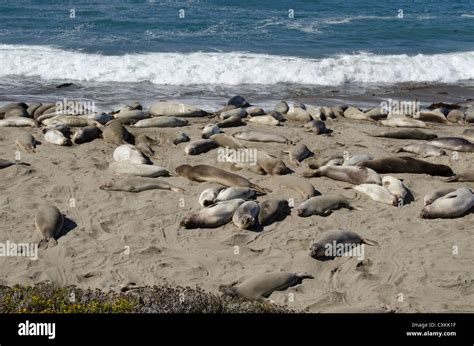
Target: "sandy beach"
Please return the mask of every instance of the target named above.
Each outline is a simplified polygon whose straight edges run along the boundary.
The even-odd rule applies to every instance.
[[[472,182],[446,182],[443,177],[420,174],[383,174],[400,178],[414,195],[414,202],[398,207],[376,202],[363,194],[354,203],[360,210],[339,209],[328,216],[298,217],[294,211],[282,221],[266,226],[259,232],[238,229],[232,222],[216,229],[186,229],[178,224],[187,213],[201,209],[197,199],[203,190],[215,184],[192,182],[180,176],[154,178],[184,189],[182,193],[163,190],[151,190],[138,193],[100,190],[99,186],[119,177],[109,169],[116,146],[99,138],[81,145],[59,146],[47,142],[40,128],[0,127],[0,158],[13,160],[18,149],[14,141],[20,133],[26,131],[40,141],[35,153],[21,152],[21,160],[31,166],[15,165],[0,170],[0,242],[34,243],[42,240],[33,223],[37,209],[47,203],[55,205],[67,218],[57,246],[40,250],[36,261],[23,257],[3,257],[0,262],[0,285],[32,284],[48,281],[60,286],[75,285],[81,288],[120,289],[129,285],[144,286],[165,284],[196,287],[219,294],[219,286],[243,280],[253,275],[277,271],[307,272],[314,277],[286,290],[272,293],[270,297],[275,303],[310,312],[466,312],[474,310],[474,254],[473,231],[474,213],[451,219],[423,219],[419,217],[425,195],[441,187],[474,187]],[[221,129],[228,136],[243,130],[265,131],[283,135],[295,143],[303,143],[315,153],[315,158],[342,155],[368,154],[375,159],[390,156],[410,156],[434,163],[448,165],[455,173],[473,170],[474,153],[461,151],[456,158],[450,151],[446,156],[422,158],[410,153],[394,153],[402,146],[420,141],[372,137],[368,135],[391,129],[374,122],[338,117],[324,121],[332,135],[319,135],[304,131],[304,122],[286,121],[280,126],[261,125],[247,122],[246,126]],[[218,118],[187,118],[189,125],[178,128],[137,128],[126,126],[133,135],[145,134],[160,141],[152,162],[173,172],[178,165],[211,165],[240,175],[272,192],[257,198],[259,202],[271,198],[293,199],[297,207],[304,199],[294,191],[280,186],[278,176],[260,175],[245,170],[233,171],[228,163],[218,161],[216,149],[197,155],[185,155],[184,148],[188,143],[173,145],[166,142],[179,130],[186,133],[193,141],[201,138],[202,127],[217,122]],[[345,229],[376,241],[380,246],[366,246],[363,261],[353,257],[343,257],[328,261],[318,261],[308,255],[308,248],[320,234],[336,229]],[[295,166],[284,152],[290,149],[290,144],[242,141],[246,147],[266,152],[280,158],[298,175],[308,170],[306,158],[301,167]],[[322,195],[332,193],[354,196],[351,184],[322,177],[307,178]],[[464,130],[473,125],[452,123],[440,124],[427,122],[427,132],[443,137],[461,137]]]

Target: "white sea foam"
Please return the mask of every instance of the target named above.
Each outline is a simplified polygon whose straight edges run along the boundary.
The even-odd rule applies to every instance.
[[[454,83],[459,81],[474,80],[474,51],[431,55],[376,55],[362,52],[352,55],[342,55],[321,59],[312,59],[237,52],[229,53],[152,53],[111,56],[71,51],[42,46],[0,45],[0,78],[10,75],[15,75],[32,77],[37,76],[46,80],[69,80],[107,82],[132,82],[149,81],[155,84],[164,85],[219,84],[225,85],[289,83],[323,85],[339,85],[345,83],[389,83],[412,82],[435,82]]]

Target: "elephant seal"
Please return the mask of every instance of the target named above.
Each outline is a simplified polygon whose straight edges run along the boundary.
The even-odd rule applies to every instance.
[[[456,123],[461,123],[464,121],[465,117],[465,113],[457,109],[453,109],[448,113],[447,117],[446,117],[449,122]]]
[[[319,120],[310,120],[312,121],[308,121],[304,126],[306,129],[306,131],[311,131],[318,135],[320,134],[324,134],[332,132],[332,131],[328,129],[323,121]]]
[[[379,244],[373,240],[364,238],[353,232],[345,230],[335,230],[323,233],[311,246],[309,249],[309,256],[318,260],[326,260],[338,257],[360,245],[364,244],[374,246]],[[347,251],[337,251],[339,247]]]
[[[204,165],[191,166],[186,164],[178,166],[175,171],[177,175],[184,177],[192,181],[203,182],[214,182],[225,186],[232,187],[234,186],[249,187],[263,194],[267,192],[259,186],[252,183],[245,178],[238,175],[212,166]]]
[[[424,121],[438,123],[447,123],[448,121],[445,114],[443,114],[439,109],[435,109],[433,110],[422,110],[414,115],[414,118]]]
[[[301,283],[303,279],[313,278],[313,276],[307,273],[282,272],[274,272],[254,275],[241,283],[233,283],[230,285],[222,285],[218,288],[224,295],[234,297],[239,297],[251,300],[262,300],[269,297],[274,291],[282,291],[297,284]]]
[[[117,161],[110,164],[109,167],[111,170],[118,174],[126,174],[145,177],[150,177],[169,176],[169,172],[166,168],[154,165],[143,164],[137,163],[132,163],[129,161]]]
[[[282,176],[277,178],[276,182],[281,186],[294,190],[300,194],[304,199],[308,199],[312,197],[320,195],[320,194],[308,180],[297,176],[288,175],[286,176]]]
[[[249,117],[261,116],[265,115],[265,110],[264,112],[263,108],[255,106],[253,106],[245,108],[246,113],[250,116]]]
[[[197,107],[181,103],[164,101],[160,101],[151,105],[149,109],[149,113],[152,117],[161,116],[191,117],[201,117],[210,114]]]
[[[197,212],[192,212],[187,215],[181,220],[180,225],[181,226],[188,229],[195,228],[216,228],[224,225],[231,221],[235,211],[241,204],[245,202],[243,199],[234,199],[232,200],[220,202],[212,206],[202,209]]]
[[[279,113],[286,114],[288,112],[289,108],[289,107],[286,101],[281,101],[275,105],[274,110],[275,111]]]
[[[110,182],[101,185],[99,188],[103,190],[110,191],[120,191],[136,193],[149,190],[156,189],[169,190],[178,193],[184,192],[184,190],[178,187],[172,185],[166,182],[160,180],[156,178],[134,177],[129,177],[119,181],[113,180]]]
[[[319,157],[312,158],[308,160],[308,167],[311,169],[317,169],[323,166],[335,166],[341,166],[345,160],[343,156],[337,155],[333,155],[335,156],[325,157]]]
[[[466,129],[465,131],[464,129],[462,136],[466,139],[471,142],[474,142],[474,129]]]
[[[30,118],[30,114],[23,108],[19,107],[17,108],[13,108],[7,111],[4,115],[4,119],[10,118],[13,117],[23,117]]]
[[[395,206],[398,202],[397,198],[388,191],[385,187],[375,184],[360,184],[352,188],[365,194],[375,201]]]
[[[416,129],[402,129],[404,130],[392,131],[386,131],[376,135],[371,135],[369,136],[375,137],[379,137],[397,139],[423,140],[428,140],[433,139],[439,137],[435,134],[426,133],[420,130]]]
[[[52,247],[58,244],[56,239],[59,235],[64,223],[64,218],[60,211],[54,206],[46,206],[39,209],[36,215],[34,220],[36,228],[42,235],[44,238],[38,245],[41,247]]]
[[[291,172],[290,170],[280,158],[270,155],[266,152],[259,150],[257,156],[257,163],[267,174],[274,175],[283,175],[287,174]]]
[[[115,161],[127,161],[131,163],[142,164],[149,164],[150,162],[148,158],[143,155],[141,151],[140,151],[134,146],[130,144],[124,144],[119,146],[115,149],[113,153],[113,157]]]
[[[78,128],[74,133],[72,137],[72,142],[76,144],[81,144],[86,143],[92,141],[97,138],[101,135],[101,130],[95,126],[87,126],[82,128]]]
[[[474,144],[463,138],[455,137],[442,137],[444,138],[439,138],[429,141],[428,144],[435,146],[439,148],[463,152],[474,152]]]
[[[135,109],[131,109],[131,107],[124,107],[117,113],[113,115],[115,119],[121,119],[123,123],[127,123],[128,124],[135,121],[141,122],[139,121],[149,118],[149,113],[142,110]]]
[[[446,151],[435,146],[429,144],[423,143],[415,143],[417,144],[413,144],[407,145],[397,150],[396,152],[407,152],[417,154],[421,156],[422,157],[436,157],[443,156],[447,155]]]
[[[16,144],[19,148],[24,150],[29,153],[35,153],[35,150],[37,142],[34,137],[30,134],[26,132],[21,132],[17,137],[15,142]]]
[[[33,119],[24,117],[11,117],[6,119],[0,120],[0,127],[38,127],[38,123]]]
[[[410,196],[411,198],[411,193],[402,181],[394,177],[390,176],[384,176],[382,179],[382,186],[387,189],[389,193],[396,197],[398,205],[403,204],[407,201]]]
[[[345,158],[342,164],[342,166],[354,166],[359,162],[370,160],[374,159],[370,156],[365,154],[361,154],[359,155],[355,155]]]
[[[217,186],[219,187],[212,187],[208,188],[203,191],[202,192],[199,197],[199,204],[203,207],[207,207],[211,205],[215,204],[218,194],[225,188],[221,186]]]
[[[362,163],[371,162],[373,161],[364,161],[355,166],[335,166],[327,164],[313,171],[303,173],[303,176],[308,177],[320,177],[324,176],[335,180],[342,181],[357,185],[364,184],[364,183],[381,185],[381,179],[377,172],[370,167],[364,167],[358,166]]]
[[[239,115],[234,115],[232,116],[231,116],[222,121],[218,122],[217,125],[220,128],[227,128],[232,127],[245,126],[246,124]]]
[[[243,108],[249,107],[251,106],[244,97],[240,96],[241,95],[237,95],[233,97],[227,102],[228,107],[229,106],[233,106],[237,108]]]
[[[321,196],[317,196],[310,198],[302,203],[296,208],[296,212],[298,216],[302,217],[306,217],[314,215],[325,216],[331,215],[332,211],[337,210],[342,208],[346,208],[350,210],[362,210],[359,208],[351,205],[348,198],[340,195],[325,195]],[[359,197],[357,196],[351,200],[354,200]]]
[[[221,132],[220,128],[215,124],[209,124],[205,126],[202,132],[201,137],[203,139],[208,139],[212,136]]]
[[[60,130],[54,129],[50,129],[49,131],[48,129],[44,135],[45,140],[50,143],[57,145],[63,146],[67,146],[71,144],[71,143],[70,139],[65,136]]]
[[[51,125],[62,124],[72,127],[76,127],[95,126],[100,128],[103,127],[99,122],[91,119],[76,116],[64,115],[57,115],[52,118],[48,119],[42,121],[42,124],[49,126]]]
[[[153,148],[153,146],[157,146],[160,142],[160,141],[143,134],[139,134],[135,139],[135,146],[139,151],[145,155],[150,158],[157,158],[157,156],[156,152]]]
[[[449,193],[456,191],[456,189],[452,188],[440,188],[442,189],[438,189],[426,195],[425,195],[423,203],[424,203],[424,206],[431,205],[435,200],[448,194]]]
[[[170,144],[177,145],[181,143],[190,141],[190,139],[188,135],[186,133],[179,131],[173,136],[175,137],[169,137],[167,141]]]
[[[19,162],[15,161],[10,161],[2,159],[0,159],[0,169],[6,168],[16,164],[24,165],[29,166],[31,165],[28,163]]]
[[[245,146],[237,140],[234,138],[225,134],[224,134],[218,133],[220,134],[215,134],[210,137],[210,139],[214,141],[217,145],[224,148],[237,149],[244,148]]]
[[[215,199],[216,203],[217,202],[234,199],[242,199],[247,200],[252,199],[256,197],[256,191],[251,188],[247,187],[231,187],[227,188],[221,189]]]
[[[250,229],[256,225],[258,221],[259,205],[254,201],[247,201],[243,203],[236,209],[232,218],[234,225],[241,229]]]
[[[231,109],[224,111],[223,111],[219,114],[219,118],[223,120],[227,119],[228,118],[237,116],[238,117],[243,118],[247,116],[247,113],[245,109],[241,108],[233,108],[235,109]]]
[[[281,135],[267,132],[256,131],[243,131],[234,133],[233,136],[238,139],[249,141],[264,142],[271,142],[288,144],[292,141]]]
[[[355,107],[349,107],[344,111],[343,116],[346,118],[357,120],[362,120],[373,121],[375,120],[371,118],[370,115],[365,113],[359,109]]]
[[[357,166],[370,168],[380,174],[403,173],[428,174],[434,176],[452,176],[453,172],[450,167],[443,165],[435,164],[410,157],[387,157],[368,161],[359,162]]]
[[[185,148],[184,150],[187,155],[198,155],[209,151],[213,149],[218,147],[217,143],[210,139],[201,139],[189,143]]]
[[[446,181],[451,182],[474,182],[474,172],[472,171],[467,171],[463,173],[459,173],[447,178]]]
[[[142,128],[156,127],[157,128],[178,127],[187,126],[189,122],[185,119],[181,119],[176,117],[170,116],[165,116],[163,117],[158,117],[140,120],[131,126],[133,127]]]
[[[281,199],[270,199],[259,203],[260,210],[258,216],[258,221],[261,226],[266,226],[271,224],[277,221],[281,221],[287,216],[291,214],[291,209],[287,200]]]
[[[124,126],[120,120],[116,119],[109,122],[103,131],[103,137],[104,141],[117,145],[125,144],[129,142],[132,136]]]
[[[463,216],[474,207],[474,196],[470,190],[463,187],[449,193],[444,196],[437,199],[430,204],[425,206],[420,213],[420,217],[429,219],[438,218],[454,218]]]
[[[385,126],[394,127],[398,127],[417,128],[426,128],[428,127],[423,121],[409,118],[407,117],[392,117],[392,118],[385,120],[381,120],[380,123]]]
[[[280,121],[276,119],[271,115],[264,115],[260,116],[255,116],[248,119],[248,122],[264,125],[278,126],[280,125]]]
[[[291,148],[289,151],[285,152],[289,154],[289,158],[292,163],[298,166],[301,166],[301,162],[305,159],[314,155],[314,154],[305,144],[301,143],[300,143]]]

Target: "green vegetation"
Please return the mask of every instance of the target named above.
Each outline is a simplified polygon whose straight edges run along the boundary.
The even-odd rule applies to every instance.
[[[160,286],[133,288],[125,292],[104,291],[87,289],[83,290],[74,286],[62,287],[57,287],[49,283],[41,283],[32,287],[17,285],[13,287],[0,286],[0,313],[276,313],[293,312],[286,308],[272,304],[268,302],[250,301],[227,297],[222,297],[196,289],[179,287]]]

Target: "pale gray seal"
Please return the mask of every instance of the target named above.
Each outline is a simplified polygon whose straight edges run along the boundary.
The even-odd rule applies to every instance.
[[[442,137],[444,138],[439,138],[429,141],[428,144],[444,149],[463,152],[474,152],[474,144],[463,138],[457,137]]]
[[[164,101],[159,101],[151,105],[149,109],[149,113],[152,117],[161,116],[191,117],[201,117],[210,114],[197,107],[181,103]]]
[[[183,189],[172,185],[157,178],[135,177],[130,177],[122,180],[113,180],[110,182],[102,184],[99,188],[103,190],[110,191],[120,191],[136,193],[149,190],[158,189],[173,191],[173,192],[180,193],[184,192]]]
[[[254,201],[247,201],[243,203],[236,209],[232,218],[234,225],[241,229],[250,229],[256,225],[258,221],[259,205]]]
[[[187,126],[189,122],[185,119],[182,119],[177,117],[169,116],[165,116],[163,117],[158,117],[146,119],[139,120],[139,121],[132,125],[132,127],[142,128],[157,127],[155,128],[178,127]]]
[[[335,166],[326,164],[325,166],[320,167],[316,170],[309,172],[302,173],[304,177],[319,177],[324,176],[332,179],[346,182],[357,185],[366,183],[371,184],[369,183],[377,184],[381,185],[381,179],[375,170],[366,167],[354,166]],[[364,161],[361,163],[371,162],[373,161]]]
[[[54,206],[44,206],[38,210],[34,220],[36,228],[43,236],[44,238],[39,244],[40,247],[50,247],[55,246],[58,244],[56,239],[59,235],[64,223],[64,218],[60,211]]]
[[[206,207],[215,204],[217,197],[220,192],[220,191],[224,189],[224,187],[220,186],[214,186],[216,187],[211,187],[206,189],[200,194],[199,199],[199,203],[202,207]]]
[[[180,225],[185,228],[216,228],[224,225],[231,221],[233,215],[236,210],[241,204],[245,202],[243,199],[232,199],[234,200],[224,201],[220,202],[212,206],[204,208],[197,212],[192,212],[187,215],[181,220]]]
[[[281,272],[274,272],[270,273],[258,274],[251,277],[239,284],[235,282],[230,285],[223,285],[218,288],[225,295],[253,300],[261,300],[270,296],[275,291],[282,291],[292,286],[299,284],[304,279],[309,278],[313,278],[313,276],[307,273]]]
[[[452,192],[457,190],[453,188],[440,188],[424,196],[424,206],[426,206],[431,204],[436,200],[439,198],[444,196]]]
[[[264,142],[270,142],[283,143],[287,144],[292,142],[285,137],[281,135],[273,133],[258,131],[254,131],[250,130],[248,131],[243,131],[234,133],[233,136],[238,139],[249,141]]]
[[[361,184],[353,187],[356,190],[365,194],[375,201],[395,206],[398,202],[397,198],[393,195],[383,186],[375,184]]]
[[[227,188],[221,189],[215,199],[216,202],[227,200],[236,199],[242,199],[247,200],[252,199],[256,197],[256,191],[251,188],[247,187],[231,187]]]
[[[463,216],[474,207],[474,196],[470,190],[464,187],[458,189],[439,198],[430,204],[425,206],[420,213],[420,218],[427,218],[431,219],[436,218],[454,218]]]
[[[435,146],[430,144],[422,143],[418,143],[414,144],[410,144],[403,147],[397,150],[396,152],[405,152],[414,153],[419,155],[422,157],[436,157],[443,156],[447,155],[446,151]]]

